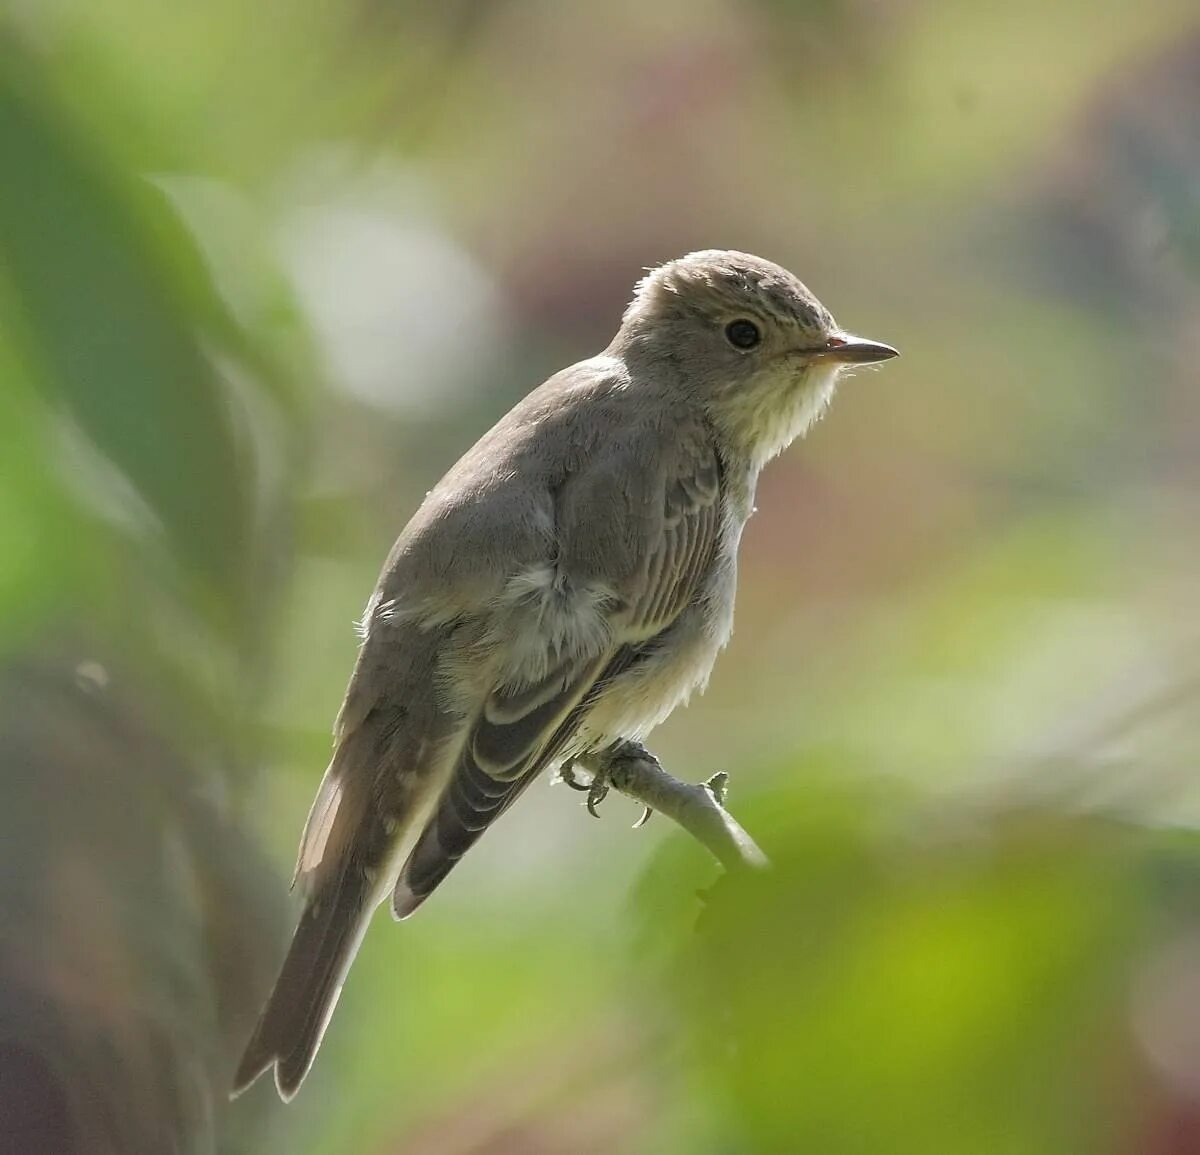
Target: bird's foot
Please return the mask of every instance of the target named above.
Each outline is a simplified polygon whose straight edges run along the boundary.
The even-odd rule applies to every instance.
[[[601,817],[596,808],[608,795],[611,789],[607,772],[602,770],[595,773],[587,795],[585,804],[590,815],[595,818]]]
[[[557,779],[572,789],[588,794],[585,803],[589,813],[598,819],[599,814],[596,808],[610,792],[607,770],[601,765],[584,768],[585,778],[579,774],[580,767],[577,762],[565,764],[558,772]]]
[[[600,756],[590,756],[586,763],[573,762],[566,765],[558,771],[557,779],[573,789],[587,794],[585,804],[589,814],[596,818],[600,817],[597,807],[608,795],[612,788],[611,776],[612,764],[624,754],[629,755],[621,745]],[[644,805],[642,813],[632,828],[637,829],[645,825],[653,813],[653,808]]]

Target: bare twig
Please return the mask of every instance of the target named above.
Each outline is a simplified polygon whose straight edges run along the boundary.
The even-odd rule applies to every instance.
[[[729,870],[766,867],[769,861],[753,839],[724,807],[728,775],[722,772],[714,775],[703,784],[686,783],[669,774],[646,748],[635,742],[622,742],[606,751],[579,759],[580,765],[593,776],[590,785],[580,787],[568,769],[561,774],[565,783],[589,791],[588,807],[591,812],[611,787],[641,803],[648,812],[660,812],[674,821],[702,844]],[[637,825],[644,823],[648,814],[644,814]]]

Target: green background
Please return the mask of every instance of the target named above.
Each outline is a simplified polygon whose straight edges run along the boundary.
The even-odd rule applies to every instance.
[[[0,714],[0,1115],[29,1150],[432,1154],[1180,1155],[1200,1150],[1200,722],[1200,18],[1186,0],[946,4],[925,0],[484,2],[62,0],[7,4],[0,20]],[[296,912],[286,879],[356,647],[354,627],[391,541],[439,475],[510,405],[549,373],[605,346],[642,268],[702,246],[749,249],[797,271],[849,329],[897,345],[902,359],[846,381],[828,418],[766,472],[743,544],[736,633],[705,694],[656,733],[653,748],[680,777],[731,772],[730,806],[774,860],[770,874],[729,880],[662,817],[633,833],[634,805],[613,797],[594,823],[563,788],[535,787],[408,924],[374,923],[310,1080],[286,1109],[265,1081],[229,1106],[227,1084]]]

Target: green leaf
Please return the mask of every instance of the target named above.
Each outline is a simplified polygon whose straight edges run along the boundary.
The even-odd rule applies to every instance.
[[[216,307],[188,238],[158,191],[109,164],[64,119],[21,60],[10,53],[0,58],[0,153],[5,159],[5,177],[0,183],[0,256],[9,286],[10,324],[45,396],[64,407],[94,445],[128,478],[157,518],[182,572],[192,578],[207,610],[235,607],[244,599],[250,519],[245,463],[239,451],[225,393],[194,325],[212,318]]]

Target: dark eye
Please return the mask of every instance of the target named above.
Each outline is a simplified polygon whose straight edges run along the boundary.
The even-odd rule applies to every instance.
[[[739,319],[729,323],[725,329],[725,335],[730,344],[739,349],[746,350],[753,348],[761,342],[761,334],[759,328],[754,322],[744,319]]]

